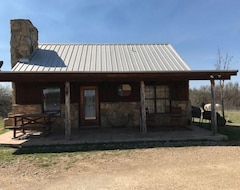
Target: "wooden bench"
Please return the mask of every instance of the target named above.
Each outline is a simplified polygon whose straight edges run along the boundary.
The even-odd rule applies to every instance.
[[[39,131],[43,132],[44,136],[48,135],[49,133],[50,135],[51,129],[51,123],[47,123],[45,124],[32,124],[16,126],[7,126],[4,128],[8,129],[13,130],[13,138],[16,138],[17,131],[21,131],[25,134],[26,133],[25,130],[28,130]]]
[[[5,126],[6,130],[7,129],[13,130],[13,138],[16,138],[16,135],[17,131],[22,131],[25,135],[25,130],[30,130],[39,131],[43,132],[44,135],[48,135],[51,131],[51,127],[52,123],[50,120],[50,115],[48,114],[17,114],[13,116],[14,120],[14,125],[12,126]]]

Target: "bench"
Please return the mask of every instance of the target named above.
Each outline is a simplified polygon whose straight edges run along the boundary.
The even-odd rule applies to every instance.
[[[48,135],[51,131],[51,123],[47,123],[45,124],[32,124],[16,126],[7,126],[4,128],[8,129],[13,130],[13,138],[16,138],[17,131],[21,131],[25,134],[26,133],[25,130],[28,130],[39,131],[43,132],[44,136]]]
[[[17,131],[22,131],[25,135],[25,130],[32,130],[39,131],[43,132],[44,135],[48,135],[51,131],[51,127],[52,123],[50,120],[50,115],[48,114],[17,114],[13,116],[14,120],[14,125],[12,126],[5,126],[6,130],[7,129],[13,130],[13,138],[16,138],[16,135]]]

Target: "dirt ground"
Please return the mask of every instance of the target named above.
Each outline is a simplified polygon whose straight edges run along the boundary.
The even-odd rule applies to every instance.
[[[240,147],[236,146],[209,146],[205,147],[191,147],[169,148],[155,148],[128,150],[100,151],[81,153],[61,154],[54,157],[43,158],[36,160],[30,156],[26,159],[22,156],[17,157],[15,161],[10,164],[0,164],[0,190],[23,189],[65,190],[69,189],[73,190],[78,189],[96,190],[97,189],[135,189],[139,190],[144,189],[162,189],[166,190],[175,189],[203,190],[210,189],[224,190],[229,189],[239,189],[240,185]]]

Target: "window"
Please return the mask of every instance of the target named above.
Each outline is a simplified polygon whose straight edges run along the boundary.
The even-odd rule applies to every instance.
[[[131,95],[131,91],[132,89],[130,85],[128,84],[121,84],[120,86],[119,84],[117,91],[118,89],[118,95],[121,96],[130,96]]]
[[[166,113],[170,112],[170,106],[169,91],[169,87],[164,85],[159,85],[155,86],[153,85],[151,86],[146,86],[145,89],[145,103],[148,113]]]
[[[46,113],[54,114],[56,116],[60,116],[61,109],[60,88],[47,88],[43,89],[43,98],[44,96],[43,103],[43,112]]]

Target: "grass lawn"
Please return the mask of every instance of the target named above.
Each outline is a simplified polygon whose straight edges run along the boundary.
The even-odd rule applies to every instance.
[[[72,152],[60,153],[44,153],[24,154],[16,154],[14,153],[18,150],[17,148],[7,147],[1,147],[0,145],[0,169],[2,165],[15,163],[13,162],[20,162],[29,163],[34,165],[38,167],[45,167],[43,168],[50,167],[55,165],[59,162],[66,157],[66,162],[66,167],[71,167],[72,163],[73,163],[77,160],[74,158],[78,155],[85,157],[91,156],[93,152],[78,152],[70,153]],[[30,148],[34,149],[34,146]],[[45,148],[48,149],[47,145]]]
[[[217,128],[219,133],[229,136],[228,137],[229,141],[240,141],[240,111],[225,111],[225,117],[227,121],[226,126]],[[202,127],[211,130],[211,127],[208,122],[204,123],[203,122]]]
[[[0,119],[0,130],[3,129],[3,119]]]
[[[227,122],[227,125],[234,126],[240,126],[240,111],[226,111],[225,113],[225,117],[227,121],[231,121],[232,122]]]
[[[0,134],[2,134],[8,131],[7,129],[4,129],[3,124],[3,119],[0,119]]]
[[[221,128],[219,128],[219,132],[223,134],[228,136],[229,141],[240,141],[240,111],[234,111],[230,110],[232,111],[226,111],[225,113],[225,117],[227,121],[226,126]]]

